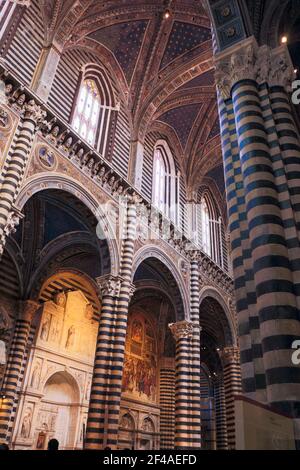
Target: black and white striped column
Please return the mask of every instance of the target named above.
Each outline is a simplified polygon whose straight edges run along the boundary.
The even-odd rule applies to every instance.
[[[7,162],[5,164],[3,174],[1,179],[0,194],[0,257],[2,256],[5,244],[6,235],[9,228],[10,219],[13,211],[13,206],[19,191],[20,187],[28,162],[33,140],[37,126],[46,116],[46,112],[32,100],[24,105],[24,111],[17,131],[18,135],[14,145],[14,150],[12,154],[8,156]]]
[[[194,329],[199,332],[200,328],[192,322],[185,320],[169,325],[176,341],[176,368],[175,391],[175,448],[180,449],[201,448],[201,422],[200,415],[201,411],[200,396],[200,364],[198,369],[194,369],[195,365],[193,358],[193,341]]]
[[[136,234],[136,205],[139,199],[134,195],[128,197],[120,266],[120,273],[117,290],[113,290],[113,295],[104,297],[100,321],[95,363],[85,444],[85,449],[99,449],[107,447],[117,449],[119,423],[120,405],[122,389],[122,381],[129,302],[135,288],[131,282],[134,245]]]
[[[287,48],[283,46],[273,50],[265,46],[259,47],[254,38],[248,38],[245,42],[216,56],[217,80],[219,92],[222,96],[220,103],[220,117],[222,133],[222,142],[229,215],[239,328],[244,392],[251,398],[267,403],[277,410],[293,417],[295,425],[295,441],[300,446],[300,369],[292,360],[292,343],[300,338],[299,250],[300,246],[299,224],[300,138],[293,119],[287,91],[294,77],[293,68]]]
[[[235,395],[241,395],[242,392],[241,381],[240,356],[238,347],[230,346],[231,347],[226,347],[219,353],[222,361],[223,367],[224,393],[225,397],[226,420],[228,447],[229,450],[235,450],[235,408],[234,399]]]
[[[111,402],[111,396],[115,396],[114,389],[114,384],[111,383],[114,377],[113,372],[113,357],[115,350],[118,346],[115,337],[115,329],[117,300],[120,292],[121,278],[116,276],[109,275],[97,278],[101,298],[101,309],[98,334],[91,391],[85,443],[85,448],[90,449],[100,449],[106,446],[106,433],[108,409]]]
[[[12,431],[12,416],[17,405],[18,401],[18,391],[21,387],[24,375],[24,360],[26,357],[27,349],[31,331],[31,323],[34,315],[40,305],[36,302],[28,300],[21,306],[22,311],[16,321],[14,334],[10,350],[8,362],[3,383],[2,394],[3,397],[0,409],[0,440],[8,442]]]
[[[168,358],[163,360],[160,371],[160,449],[174,449],[175,433],[175,365],[173,359]]]
[[[215,409],[216,433],[216,450],[228,450],[227,424],[226,419],[226,406],[224,386],[224,381],[223,374],[219,375],[214,384]]]

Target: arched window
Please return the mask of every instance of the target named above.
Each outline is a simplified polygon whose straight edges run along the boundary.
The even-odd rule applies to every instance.
[[[166,142],[161,140],[156,143],[154,151],[153,166],[152,198],[153,205],[176,224],[179,224],[179,196],[180,174],[176,169],[172,154]]]
[[[222,218],[218,209],[209,191],[202,189],[199,193],[197,216],[198,236],[197,235],[198,243],[204,252],[214,260],[218,264],[222,267],[228,266],[224,259],[224,253],[225,233]]]
[[[108,137],[109,137],[112,123],[114,117],[119,108],[115,103],[114,94],[110,82],[104,69],[96,64],[87,64],[83,70],[82,75],[72,116],[72,124],[76,132],[85,140],[105,157],[106,156]]]
[[[211,244],[210,223],[210,218],[208,206],[205,198],[202,198],[201,203],[201,228],[202,238],[201,240],[203,249],[210,257],[211,255]]]
[[[73,120],[73,125],[76,132],[91,145],[93,146],[95,143],[99,118],[100,104],[100,98],[98,89],[94,80],[89,79],[83,81],[81,85],[78,98]]]

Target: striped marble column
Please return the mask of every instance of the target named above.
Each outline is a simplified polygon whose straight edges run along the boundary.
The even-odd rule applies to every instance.
[[[24,361],[27,352],[26,350],[31,331],[31,323],[34,315],[40,305],[36,302],[29,300],[27,300],[21,307],[20,315],[16,321],[14,334],[10,350],[8,362],[3,383],[2,393],[3,397],[0,409],[0,440],[8,442],[12,431],[12,422],[11,418],[18,401],[18,392],[23,380],[25,367],[24,366]]]
[[[117,276],[107,275],[96,279],[99,288],[101,300],[101,309],[94,365],[86,433],[85,444],[85,449],[100,449],[106,446],[106,434],[108,409],[110,405],[110,394],[114,395],[113,374],[112,370],[114,349],[118,347],[115,338],[116,307],[121,285],[121,278]]]
[[[226,419],[226,407],[224,385],[224,380],[223,375],[219,375],[214,385],[215,407],[216,433],[216,450],[228,450],[227,424]]]
[[[14,215],[13,205],[16,199],[28,162],[34,136],[37,126],[46,116],[46,112],[32,100],[25,104],[18,131],[18,135],[14,145],[14,151],[8,158],[3,168],[3,174],[1,179],[0,194],[0,257],[2,256],[6,238],[9,232],[11,224],[14,223],[15,216]]]
[[[238,347],[230,346],[231,347],[226,347],[219,353],[222,361],[223,367],[224,393],[225,397],[226,421],[227,430],[228,450],[235,450],[235,410],[234,399],[235,395],[240,395],[242,391],[241,382],[240,354]]]
[[[294,418],[296,444],[300,446],[300,368],[291,361],[293,341],[300,339],[299,304],[299,209],[300,139],[292,116],[287,90],[291,90],[291,83],[294,78],[293,66],[287,48],[283,46],[273,50],[266,46],[258,47],[254,38],[248,38],[245,42],[216,56],[217,81],[223,104],[220,109],[222,128],[223,157],[225,162],[231,158],[226,138],[229,128],[224,119],[228,109],[233,108],[232,143],[238,153],[240,162],[235,171],[230,173],[231,167],[225,167],[227,197],[235,196],[235,203],[229,209],[229,214],[236,213],[236,222],[232,217],[230,226],[233,247],[241,247],[233,255],[234,274],[237,297],[238,318],[243,307],[248,314],[248,321],[239,323],[239,334],[248,334],[250,340],[247,348],[241,335],[241,352],[243,385],[250,385],[248,391],[257,391],[257,385],[265,388],[265,401],[261,395],[252,397],[267,403],[277,410],[286,413]],[[255,383],[245,382],[245,361],[251,366],[259,365],[259,375],[254,375]],[[242,241],[246,241],[247,251],[242,250]],[[241,221],[245,221],[245,229],[241,230]],[[245,293],[244,300],[241,296],[242,289]],[[235,186],[231,194],[230,185]],[[238,187],[241,195],[236,196]],[[246,254],[247,266],[243,259]]]
[[[193,359],[193,341],[194,329],[199,332],[199,327],[192,322],[184,320],[170,325],[170,327],[176,341],[176,368],[175,391],[175,449],[181,449],[200,448],[201,444],[201,431],[200,427],[201,423],[200,418],[201,409],[200,398],[200,363],[198,369],[194,370],[195,363]]]
[[[129,302],[135,288],[131,282],[134,245],[136,233],[136,205],[139,199],[134,195],[128,197],[128,204],[126,210],[126,215],[120,267],[120,276],[116,279],[108,278],[108,285],[113,286],[110,295],[105,295],[102,300],[103,305],[101,313],[94,370],[89,412],[85,445],[85,449],[101,449],[107,447],[113,449],[117,448],[122,380]],[[104,290],[107,294],[107,286]]]
[[[175,433],[175,367],[174,360],[169,358],[164,358],[161,366],[160,373],[160,449],[174,449]]]

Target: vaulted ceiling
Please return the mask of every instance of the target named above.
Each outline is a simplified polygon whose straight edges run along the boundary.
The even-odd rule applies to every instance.
[[[155,130],[170,137],[189,190],[196,190],[203,177],[213,170],[222,196],[224,190],[218,119],[212,57],[211,27],[210,21],[201,1],[189,0],[164,1],[160,0],[115,0],[111,1],[81,0],[42,0],[41,5],[44,18],[47,41],[64,50],[72,48],[83,47],[96,53],[106,66],[112,71],[127,102],[132,124],[132,140],[143,140],[148,132]],[[164,17],[167,10],[170,14],[169,18]]]

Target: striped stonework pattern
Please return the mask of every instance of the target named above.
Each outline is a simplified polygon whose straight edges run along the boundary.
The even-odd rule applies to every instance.
[[[39,304],[33,301],[27,300],[23,307],[23,311],[20,316],[16,321],[14,334],[8,362],[3,383],[3,389],[2,393],[5,397],[2,402],[2,405],[0,409],[0,439],[8,442],[13,428],[13,421],[17,405],[18,397],[17,393],[23,380],[27,354],[28,354],[27,347],[31,334],[31,322],[33,317],[39,306]]]
[[[103,293],[102,298],[102,309],[100,317],[99,329],[96,352],[93,379],[86,435],[85,448],[90,449],[100,449],[108,446],[113,449],[117,447],[123,367],[129,303],[134,290],[131,280],[132,274],[132,266],[136,226],[136,202],[133,196],[127,207],[127,215],[125,227],[125,236],[123,241],[120,271],[120,277],[116,278],[108,277],[101,288]]]
[[[175,448],[180,449],[201,448],[201,423],[200,384],[200,327],[195,323],[184,320],[170,325],[171,329],[176,341],[176,372],[175,395]],[[195,363],[199,360],[199,364]]]
[[[168,368],[163,366],[160,371],[160,449],[174,449],[175,433],[175,369]]]
[[[20,188],[28,162],[33,140],[38,123],[44,118],[46,113],[32,101],[25,104],[24,109],[24,116],[17,130],[17,136],[13,147],[13,151],[8,154],[7,162],[4,167],[0,190],[0,256],[3,252],[3,247],[5,243],[5,236],[8,229],[7,225],[12,209]]]
[[[228,450],[227,424],[226,421],[226,414],[225,393],[224,388],[223,375],[220,375],[215,382],[214,386],[215,406],[216,433],[216,450]]]
[[[265,372],[263,363],[259,324],[256,308],[256,293],[251,268],[251,248],[248,233],[248,228],[243,179],[235,123],[233,104],[231,99],[225,101],[219,96],[219,109],[225,177],[227,200],[233,271],[235,282],[235,294],[238,317],[238,327],[241,357],[242,383],[244,393],[251,398],[259,400],[266,401]]]
[[[225,348],[219,353],[223,364],[223,372],[224,386],[225,398],[226,420],[227,429],[228,449],[231,450],[235,450],[235,406],[234,399],[235,395],[240,395],[242,390],[241,383],[241,373],[239,351],[238,347],[231,346]]]
[[[289,105],[289,99],[282,86],[268,88],[266,84],[258,86],[255,82],[244,80],[235,85],[233,89],[233,100],[242,172],[244,181],[249,237],[252,250],[252,275],[254,279],[266,382],[268,403],[275,406],[278,411],[287,413],[295,418],[296,432],[296,440],[300,441],[300,397],[300,368],[291,362],[291,344],[300,337],[299,306],[299,223],[299,195],[300,145],[299,138]]]

